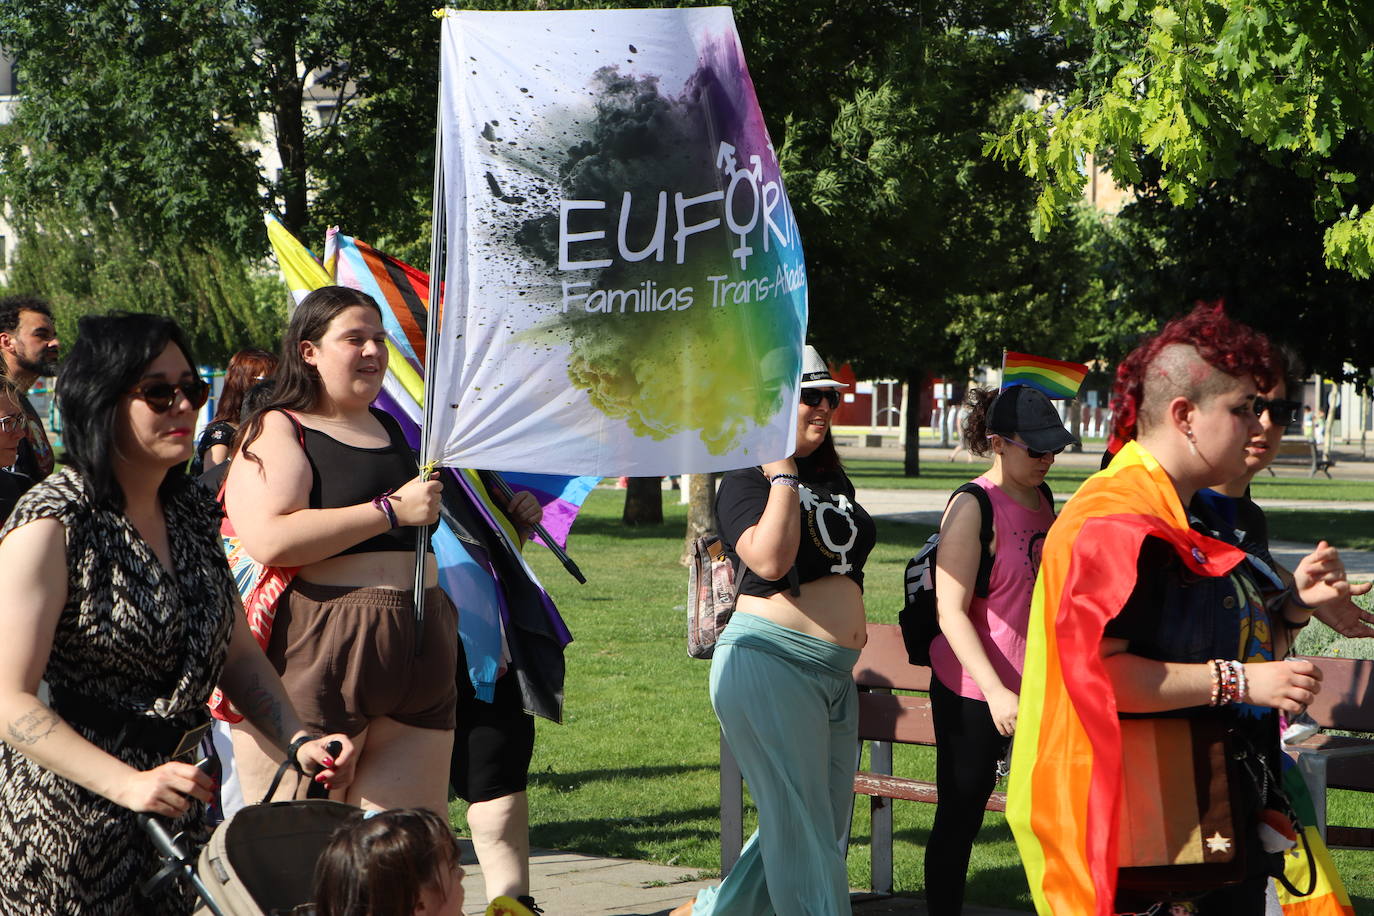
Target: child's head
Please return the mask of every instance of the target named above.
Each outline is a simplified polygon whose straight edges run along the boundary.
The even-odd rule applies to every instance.
[[[440,816],[426,809],[410,808],[357,816],[336,830],[319,859],[315,871],[315,916],[413,916],[419,912],[429,916],[456,916],[462,912],[463,895],[458,846],[450,827]]]

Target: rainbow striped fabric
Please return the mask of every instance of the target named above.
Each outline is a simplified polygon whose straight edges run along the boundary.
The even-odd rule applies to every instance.
[[[1032,604],[1006,814],[1015,837],[1038,913],[1110,916],[1113,912],[1122,790],[1122,740],[1113,689],[1099,652],[1105,624],[1122,610],[1136,583],[1136,564],[1121,559],[1136,556],[1145,537],[1157,537],[1171,545],[1188,571],[1203,578],[1225,575],[1244,559],[1243,551],[1193,530],[1166,471],[1134,440],[1125,445],[1108,467],[1090,478],[1068,502],[1046,538]],[[1284,903],[1287,916],[1348,915],[1353,912],[1323,849],[1316,857],[1324,866],[1321,887],[1331,892]],[[1305,875],[1293,883],[1305,886]]]
[[[1002,371],[1002,387],[1006,388],[1015,385],[1026,385],[1040,391],[1050,398],[1063,399],[1072,399],[1076,397],[1089,369],[1087,365],[1008,351],[1004,351]]]

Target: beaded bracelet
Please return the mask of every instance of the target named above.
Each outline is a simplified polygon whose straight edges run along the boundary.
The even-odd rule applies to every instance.
[[[384,514],[387,518],[390,524],[391,529],[397,528],[399,524],[396,514],[389,498],[393,491],[388,491],[372,499],[372,505]]]
[[[787,486],[793,489],[797,489],[801,483],[800,478],[796,475],[781,473],[770,476],[768,479],[769,485],[782,485]]]
[[[1233,660],[1211,660],[1209,664],[1212,674],[1212,688],[1210,705],[1217,706],[1242,703],[1248,694],[1248,681],[1243,663]]]

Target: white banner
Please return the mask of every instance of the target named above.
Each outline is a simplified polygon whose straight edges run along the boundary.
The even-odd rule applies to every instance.
[[[442,132],[447,226],[446,302],[433,358],[435,413],[427,457],[448,465],[543,473],[644,476],[729,469],[781,458],[794,450],[796,393],[806,321],[806,275],[798,232],[728,8],[511,13],[449,12],[442,33]]]

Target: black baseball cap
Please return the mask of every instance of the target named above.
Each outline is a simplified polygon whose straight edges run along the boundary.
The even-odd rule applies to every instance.
[[[1007,437],[1018,435],[1029,448],[1044,452],[1059,451],[1071,444],[1081,444],[1063,424],[1057,411],[1047,396],[1038,390],[1024,385],[1014,385],[1000,391],[994,400],[989,411],[987,426],[989,432]]]

